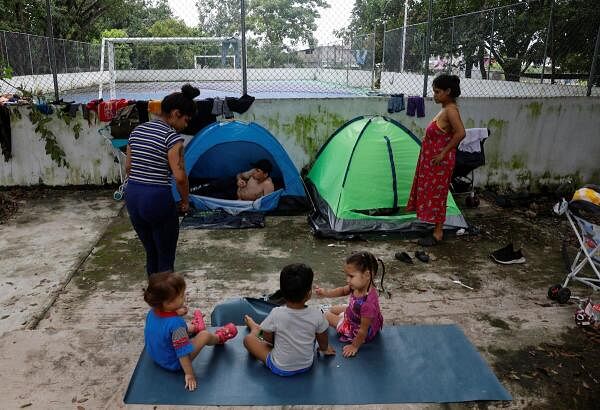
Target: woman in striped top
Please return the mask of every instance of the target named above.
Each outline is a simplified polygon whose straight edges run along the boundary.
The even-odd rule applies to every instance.
[[[181,92],[172,93],[163,99],[161,105],[161,113],[158,119],[141,124],[132,131],[127,148],[127,160],[126,165],[128,180],[125,196],[127,208],[132,224],[146,251],[146,268],[148,276],[154,273],[174,270],[174,262],[179,230],[178,210],[185,213],[189,208],[189,184],[185,169],[183,154],[183,138],[178,132],[185,129],[197,106],[193,100],[201,92],[187,83],[182,87]],[[182,200],[176,205],[171,190],[171,174],[175,180],[177,189]]]

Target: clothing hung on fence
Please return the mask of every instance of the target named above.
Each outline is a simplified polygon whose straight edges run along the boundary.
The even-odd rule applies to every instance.
[[[415,111],[417,117],[424,117],[425,115],[424,98],[419,96],[409,96],[408,99],[406,112],[407,116],[415,116]]]
[[[216,121],[217,115],[213,114],[214,103],[214,99],[210,98],[208,99],[196,100],[196,113],[192,117],[188,123],[188,126],[180,133],[188,135],[195,135],[204,127]],[[230,112],[235,112],[241,114],[247,111],[256,98],[245,94],[239,98],[231,97],[226,97],[224,101],[227,105]]]

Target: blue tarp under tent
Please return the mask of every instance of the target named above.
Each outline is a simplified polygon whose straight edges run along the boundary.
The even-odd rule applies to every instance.
[[[197,210],[224,210],[230,214],[236,215],[242,212],[264,212],[293,213],[306,209],[308,200],[302,180],[296,167],[281,144],[267,129],[253,122],[230,121],[215,123],[203,129],[186,145],[184,157],[187,174],[191,183],[205,183],[230,178],[234,179],[237,174],[252,168],[251,164],[266,158],[274,165],[270,175],[275,186],[275,192],[253,201],[246,201],[190,194],[190,202]],[[173,183],[173,196],[179,201],[179,195]]]

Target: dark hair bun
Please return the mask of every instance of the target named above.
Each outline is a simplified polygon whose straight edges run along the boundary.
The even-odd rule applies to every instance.
[[[451,75],[450,78],[458,85],[460,85],[460,78],[456,75]]]
[[[192,100],[199,95],[200,95],[200,90],[197,88],[189,84],[186,84],[182,86],[181,91],[184,96],[189,99]]]

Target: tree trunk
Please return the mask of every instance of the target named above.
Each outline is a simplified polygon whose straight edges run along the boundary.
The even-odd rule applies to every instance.
[[[478,55],[478,60],[479,68],[481,75],[482,79],[488,79],[487,72],[485,66],[484,55],[484,51],[485,49],[483,45],[479,48]],[[490,58],[489,64],[491,64],[491,60]]]
[[[466,57],[465,64],[465,77],[467,78],[471,78],[472,74],[472,68],[474,60],[473,56],[470,55]]]
[[[488,79],[487,72],[486,70],[484,56],[480,56],[478,60],[478,61],[480,72],[482,79]]]
[[[502,65],[504,71],[505,79],[506,81],[510,81],[519,82],[520,78],[521,68],[521,63],[519,59],[514,57],[512,58],[507,58]]]

